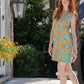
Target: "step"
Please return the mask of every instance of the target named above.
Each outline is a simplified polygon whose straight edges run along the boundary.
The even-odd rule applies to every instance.
[[[12,78],[12,79],[4,83],[5,84],[60,84],[60,80],[58,80],[55,78]],[[70,80],[67,80],[67,84],[72,84]]]

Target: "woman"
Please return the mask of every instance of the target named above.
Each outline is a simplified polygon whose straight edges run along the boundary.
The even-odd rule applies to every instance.
[[[58,5],[58,9],[56,10],[54,10],[53,15],[53,22],[51,31],[50,35],[50,39],[48,51],[50,56],[51,56],[51,60],[59,62],[57,63],[57,67],[60,77],[60,84],[66,84],[66,80],[67,80],[66,74],[68,75],[71,80],[73,84],[79,84],[79,82],[75,74],[72,69],[71,64],[71,63],[75,62],[75,61],[77,58],[77,40],[75,28],[76,26],[76,21],[78,17],[78,15],[76,11],[75,6],[74,0],[59,0]],[[52,48],[52,44],[53,42],[53,46]]]

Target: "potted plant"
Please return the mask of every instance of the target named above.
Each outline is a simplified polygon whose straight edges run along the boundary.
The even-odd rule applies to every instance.
[[[12,60],[13,60],[14,57],[15,59],[17,52],[18,54],[19,48],[20,50],[21,45],[18,45],[18,42],[12,42],[8,36],[4,36],[6,37],[0,38],[0,59],[3,59],[4,61],[4,62],[8,63]]]

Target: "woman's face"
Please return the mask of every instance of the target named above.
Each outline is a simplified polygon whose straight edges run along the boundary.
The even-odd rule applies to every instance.
[[[69,0],[62,0],[62,4],[64,5],[68,5],[69,4]]]

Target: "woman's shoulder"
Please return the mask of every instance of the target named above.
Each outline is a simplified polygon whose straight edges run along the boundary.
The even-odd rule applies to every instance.
[[[71,11],[71,16],[75,16],[76,17],[77,16],[75,12]]]

